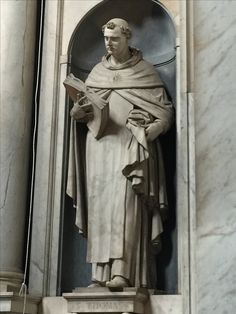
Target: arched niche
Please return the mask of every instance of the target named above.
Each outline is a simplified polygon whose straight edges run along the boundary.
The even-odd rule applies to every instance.
[[[165,85],[170,97],[175,105],[176,99],[176,59],[175,48],[176,34],[174,24],[170,16],[162,5],[158,1],[145,0],[141,1],[133,0],[126,1],[122,0],[107,0],[100,3],[87,13],[77,26],[71,38],[68,53],[70,57],[70,63],[68,67],[68,73],[72,73],[84,81],[94,65],[100,61],[105,52],[103,37],[101,27],[110,19],[114,17],[120,17],[126,19],[129,23],[132,29],[133,33],[131,45],[140,49],[143,53],[144,59],[152,63],[158,72]],[[153,263],[155,269],[153,271],[157,272],[159,279],[155,287],[157,291],[168,294],[177,293],[177,251],[176,222],[175,207],[176,209],[175,194],[175,137],[175,126],[162,139],[162,145],[164,150],[170,211],[170,216],[163,235],[163,250]],[[62,264],[61,271],[61,288],[62,292],[71,291],[74,287],[83,286],[87,286],[90,282],[91,267],[86,262],[86,241],[78,232],[75,226],[75,213],[72,207],[71,201],[66,195],[63,225]]]
[[[71,56],[71,71],[81,79],[85,79],[91,70],[101,59],[105,52],[103,37],[100,27],[113,17],[119,17],[128,20],[133,32],[131,41],[131,45],[140,49],[143,53],[143,58],[154,65],[158,71],[173,101],[175,101],[176,94],[175,85],[175,71],[176,65],[175,58],[176,54],[175,47],[176,35],[174,23],[169,15],[162,5],[156,1],[147,0],[139,1],[131,0],[127,1],[119,0],[110,0],[101,2],[88,13],[77,26],[73,34],[70,42],[69,53]]]

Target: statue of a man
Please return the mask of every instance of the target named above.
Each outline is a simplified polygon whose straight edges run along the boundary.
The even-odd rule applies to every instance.
[[[150,244],[156,244],[162,231],[162,212],[167,206],[163,161],[158,136],[168,131],[173,119],[173,110],[172,105],[168,99],[162,82],[152,65],[143,60],[141,52],[137,49],[130,47],[128,43],[131,36],[131,31],[127,22],[119,18],[114,18],[103,26],[104,39],[107,52],[100,63],[95,66],[89,75],[85,83],[88,90],[98,99],[105,101],[109,107],[109,117],[101,137],[97,140],[89,129],[86,135],[86,139],[81,137],[80,130],[81,123],[93,120],[93,107],[90,101],[84,97],[76,102],[71,111],[72,118],[70,156],[68,179],[68,194],[73,197],[77,210],[76,223],[79,228],[87,237],[87,262],[92,263],[92,286],[123,287],[129,286],[148,287],[148,265]]]

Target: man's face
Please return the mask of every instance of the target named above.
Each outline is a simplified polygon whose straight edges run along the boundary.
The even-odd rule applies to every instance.
[[[110,29],[106,28],[104,32],[104,36],[105,44],[107,51],[107,52],[115,57],[119,57],[122,53],[122,52],[127,50],[128,46],[128,41],[125,35],[123,34],[122,33],[120,28],[118,27],[113,28],[115,29]]]

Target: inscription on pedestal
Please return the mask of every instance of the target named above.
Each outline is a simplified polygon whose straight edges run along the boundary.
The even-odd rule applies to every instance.
[[[68,311],[74,313],[74,312],[79,313],[113,313],[128,312],[132,312],[134,311],[133,302],[124,300],[120,299],[122,300],[117,301],[95,300],[80,300],[80,302],[76,301],[69,302],[68,307]]]
[[[95,301],[97,302],[90,302],[87,304],[87,308],[92,311],[97,311],[112,310],[116,311],[120,308],[119,307],[117,303],[118,302],[112,301],[105,301],[99,302]]]
[[[131,313],[144,314],[144,307],[148,299],[149,295],[147,290],[136,289],[128,290],[121,292],[112,292],[108,290],[92,291],[92,289],[81,289],[81,292],[67,293],[62,296],[67,299],[68,305],[68,313],[78,313],[76,314],[89,313]]]
[[[79,304],[79,309],[82,311],[87,312],[85,311],[92,312],[97,312],[110,311],[117,312],[119,309],[117,302],[113,301],[84,301]],[[73,303],[71,304],[71,308],[74,308]],[[77,306],[78,308],[78,305]]]

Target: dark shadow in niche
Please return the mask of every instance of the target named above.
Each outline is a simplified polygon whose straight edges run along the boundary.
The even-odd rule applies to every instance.
[[[157,256],[156,260],[157,276],[158,279],[156,287],[159,293],[168,294],[177,294],[177,244],[176,215],[176,179],[175,175],[176,171],[176,163],[175,159],[176,153],[176,129],[174,125],[168,132],[167,134],[161,137],[161,142],[163,151],[166,176],[167,191],[168,195],[169,211],[169,216],[167,221],[164,226],[164,231],[162,234],[162,242],[163,244],[161,253]]]
[[[133,33],[131,45],[140,49],[143,53],[144,59],[148,61],[154,65],[164,83],[168,93],[175,105],[176,91],[175,34],[175,27],[169,15],[158,2],[149,0],[106,0],[94,7],[82,20],[77,27],[71,39],[69,50],[71,57],[71,66],[69,71],[84,81],[91,70],[101,59],[105,52],[102,32],[101,27],[110,19],[114,17],[118,17],[126,19],[130,23]],[[168,196],[170,211],[169,218],[165,226],[165,230],[162,235],[163,247],[162,251],[156,258],[154,269],[158,276],[158,281],[155,285],[157,293],[162,293],[169,294],[177,292],[177,265],[176,218],[175,175],[176,155],[175,126],[165,135],[161,139],[164,155],[167,178]],[[64,204],[64,214],[62,248],[61,283],[61,292],[71,291],[74,287],[84,287],[90,284],[91,266],[86,263],[86,240],[79,234],[75,224],[75,211],[72,205],[70,198],[66,196]]]
[[[66,200],[65,202],[67,211],[64,217],[64,233],[63,250],[62,277],[61,282],[62,292],[71,292],[74,287],[86,287],[90,283],[91,265],[86,262],[86,239],[79,233],[77,228],[75,224],[75,211],[73,208],[72,199],[66,195]]]

